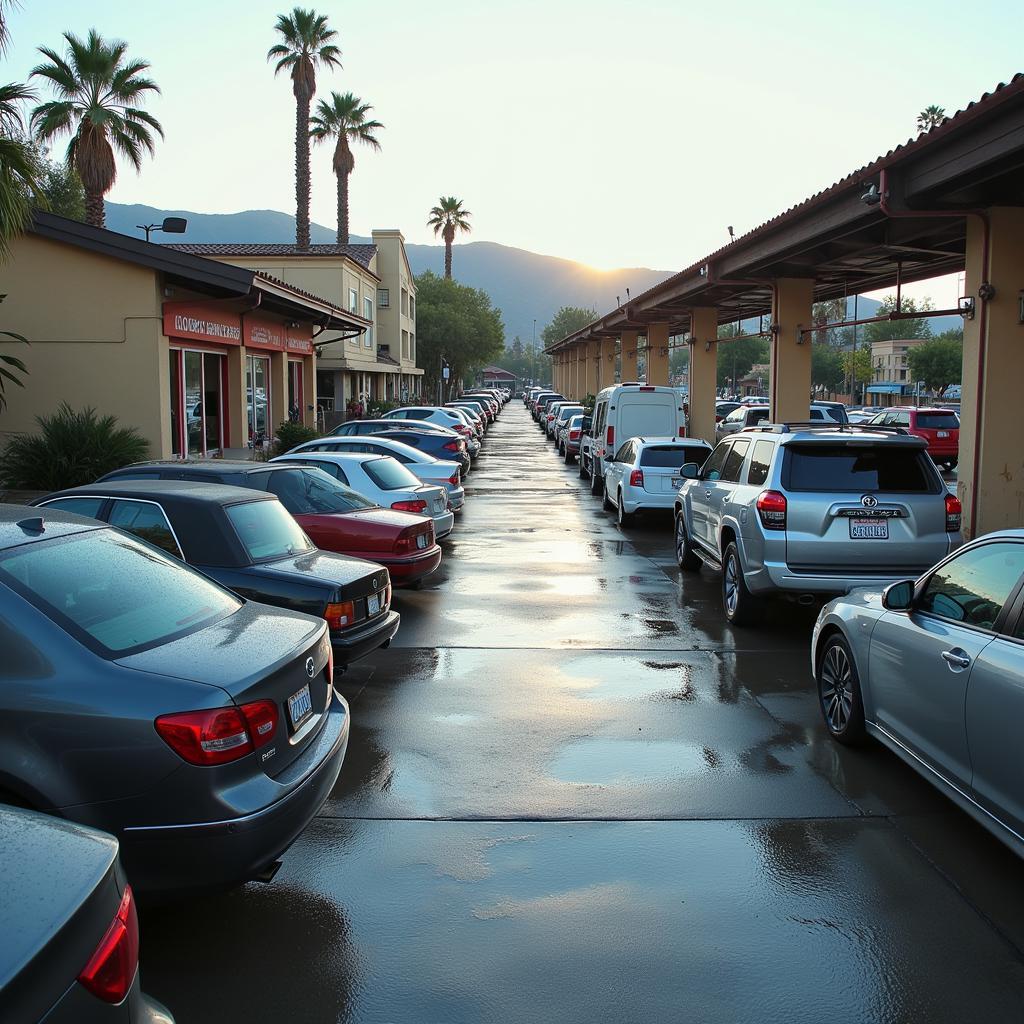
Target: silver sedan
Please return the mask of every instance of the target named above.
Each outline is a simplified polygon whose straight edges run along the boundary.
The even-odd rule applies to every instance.
[[[856,743],[870,736],[883,743],[1014,850],[1024,857],[1024,775],[1021,771],[1020,723],[1024,720],[1024,529],[989,534],[954,552],[918,580],[894,583],[881,592],[860,588],[825,605],[815,625],[811,651],[820,707],[829,733],[841,743]]]

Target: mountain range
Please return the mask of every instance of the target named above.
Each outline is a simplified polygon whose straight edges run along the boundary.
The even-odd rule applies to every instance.
[[[636,296],[676,272],[637,267],[603,271],[572,261],[482,240],[454,245],[453,272],[459,282],[486,291],[502,314],[509,346],[517,335],[525,344],[540,333],[561,306],[576,306],[604,312],[614,307],[618,298],[625,299],[628,290]],[[269,243],[294,241],[295,232],[294,216],[273,210],[252,210],[226,214],[203,214],[182,210],[164,210],[142,205],[106,204],[106,225],[110,230],[140,236],[139,224],[160,224],[166,216],[186,217],[188,225],[185,235],[154,236],[154,241],[206,243],[225,242]],[[406,244],[409,261],[415,275],[427,270],[443,274],[444,245]],[[311,223],[312,243],[333,243],[337,237],[334,228]],[[879,305],[876,300],[861,297],[858,303],[858,316],[872,316]],[[962,324],[958,316],[933,320],[934,334]],[[351,243],[369,243],[369,237],[352,235]],[[853,299],[849,299],[849,312],[852,317]]]

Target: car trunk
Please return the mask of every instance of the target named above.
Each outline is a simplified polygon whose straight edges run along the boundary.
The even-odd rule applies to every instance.
[[[445,512],[448,506],[447,491],[442,487],[425,485],[415,489],[416,494],[419,499],[426,501],[427,507],[424,515],[436,516]]]
[[[786,562],[793,571],[849,570],[851,574],[889,576],[914,575],[944,557],[949,550],[944,490],[921,445],[881,445],[864,442],[794,445],[786,446],[783,485],[789,498],[786,516]]]
[[[394,553],[397,540],[409,529],[428,534],[433,530],[429,519],[411,513],[379,508],[372,508],[344,513],[326,513],[296,516],[296,519],[317,546],[332,551],[355,554],[362,557],[376,553],[383,555]]]
[[[709,452],[702,446],[673,445],[643,448],[640,458],[640,468],[643,473],[643,490],[653,494],[675,493],[681,485],[681,468],[684,464],[694,462],[702,464]]]

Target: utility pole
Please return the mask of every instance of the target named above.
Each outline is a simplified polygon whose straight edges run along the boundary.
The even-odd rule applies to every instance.
[[[531,376],[534,386],[536,383],[536,317],[533,320],[533,337],[531,349]]]

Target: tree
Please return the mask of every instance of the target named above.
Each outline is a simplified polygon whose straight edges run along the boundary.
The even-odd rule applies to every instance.
[[[687,345],[677,345],[670,348],[669,363],[669,373],[670,379],[678,376],[687,371],[689,362],[689,350]]]
[[[871,360],[871,349],[867,346],[862,346],[854,350],[844,351],[841,355],[843,372],[846,378],[854,380],[862,386],[870,382],[873,378],[873,368]]]
[[[812,383],[816,388],[828,393],[835,393],[840,387],[843,381],[844,373],[843,355],[837,347],[827,343],[813,343],[811,351],[811,367]]]
[[[86,193],[80,177],[75,167],[68,167],[65,163],[49,160],[45,152],[37,149],[37,155],[39,170],[39,180],[37,200],[46,210],[57,215],[84,222],[86,218]]]
[[[440,197],[439,205],[432,208],[426,226],[433,227],[435,236],[439,234],[443,237],[445,245],[445,278],[450,279],[452,275],[452,247],[457,230],[468,234],[472,230],[469,221],[471,213],[463,208],[462,201],[454,197]]]
[[[931,336],[931,328],[927,318],[911,318],[897,320],[873,322],[865,325],[864,336],[867,343],[879,341],[926,338]],[[927,297],[917,302],[912,298],[903,297],[900,313],[916,313],[934,310],[934,303]],[[884,297],[877,311],[877,316],[885,316],[896,311],[896,296],[891,294]]]
[[[32,147],[24,139],[19,103],[25,100],[34,98],[34,93],[26,87],[17,83],[0,86],[0,257],[5,258],[9,255],[9,243],[29,224],[34,198],[40,189],[39,170]]]
[[[846,319],[847,301],[844,297],[814,303],[812,309],[812,321],[816,329],[813,340],[817,342],[834,341],[835,329],[829,327],[828,324],[840,322]]]
[[[552,319],[543,329],[541,333],[541,338],[545,346],[551,345],[574,333],[596,320],[599,315],[595,310],[579,307],[563,306],[554,315]]]
[[[340,68],[341,49],[331,41],[337,38],[337,32],[329,28],[326,16],[317,15],[315,11],[295,7],[290,15],[280,14],[274,29],[283,40],[269,49],[266,60],[276,60],[275,76],[285,69],[289,69],[296,103],[295,147],[296,245],[305,250],[310,245],[310,107],[316,88],[316,71],[319,66]]]
[[[951,384],[960,383],[962,378],[963,347],[962,332],[950,331],[909,350],[907,357],[910,374],[914,381],[922,381],[928,390],[940,393]]]
[[[317,142],[335,140],[333,159],[333,168],[337,178],[337,240],[339,244],[349,244],[349,178],[356,164],[350,143],[361,142],[378,151],[382,148],[374,133],[385,126],[376,120],[367,120],[367,115],[373,108],[349,92],[343,95],[332,92],[330,101],[321,100],[311,121],[310,136]]]
[[[160,91],[155,82],[143,74],[151,66],[143,60],[126,60],[127,42],[107,42],[93,29],[84,40],[67,31],[63,36],[67,45],[64,56],[47,47],[38,48],[49,62],[35,66],[31,75],[48,81],[59,98],[36,107],[32,115],[32,125],[38,141],[45,143],[68,133],[71,137],[66,153],[67,165],[76,169],[85,190],[87,222],[97,227],[105,226],[104,196],[115,184],[117,173],[116,156],[121,155],[140,172],[143,153],[155,154],[154,132],[162,138],[164,132],[158,120],[139,106],[149,93]]]
[[[917,116],[917,129],[919,133],[924,133],[940,125],[947,119],[943,107],[936,105],[929,105]]]
[[[767,363],[769,359],[769,345],[767,339],[759,337],[742,337],[735,324],[719,326],[716,357],[717,371],[717,382],[719,387],[731,386],[747,375],[755,364]]]
[[[424,369],[424,389],[428,393],[437,386],[442,358],[450,368],[449,387],[501,356],[504,351],[504,329],[499,311],[492,306],[489,295],[481,290],[462,285],[448,278],[442,278],[428,271],[416,277],[417,305],[417,345]]]

